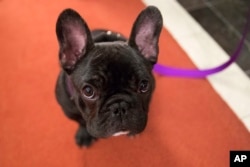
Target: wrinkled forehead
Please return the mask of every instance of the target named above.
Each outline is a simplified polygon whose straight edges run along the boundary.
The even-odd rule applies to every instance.
[[[105,43],[100,43],[96,44],[95,49],[93,49],[93,53],[91,54],[92,56],[91,63],[93,63],[101,61],[105,61],[105,63],[122,64],[132,65],[138,63],[143,60],[142,56],[139,56],[137,52],[129,46],[128,46],[126,42],[103,42]]]
[[[93,58],[91,59],[90,60],[89,65],[94,67],[95,66],[102,68],[102,70],[107,72],[111,72],[118,75],[123,75],[123,74],[127,75],[133,73],[138,73],[142,72],[142,74],[147,72],[148,71],[147,66],[147,61],[141,56],[133,49],[131,48],[124,42],[125,43],[106,43],[100,44],[96,46],[96,53],[92,54]]]
[[[106,43],[104,44],[100,44],[95,47],[91,52],[83,63],[81,63],[81,66],[86,66],[78,72],[78,76],[80,74],[85,81],[93,80],[97,80],[96,82],[103,80],[124,81],[139,79],[149,79],[151,72],[149,68],[148,62],[134,50],[125,44],[120,44]]]

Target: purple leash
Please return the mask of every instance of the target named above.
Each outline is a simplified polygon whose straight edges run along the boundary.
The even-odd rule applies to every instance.
[[[249,16],[244,30],[240,41],[236,50],[233,54],[228,61],[218,66],[213,68],[203,69],[202,70],[196,69],[185,69],[167,66],[162,65],[160,64],[156,64],[154,67],[154,71],[159,74],[165,76],[174,76],[178,77],[195,78],[204,78],[210,75],[220,72],[225,69],[229,66],[234,62],[236,61],[236,60],[240,55],[240,53],[243,47],[248,31],[249,28],[250,30],[250,18]]]

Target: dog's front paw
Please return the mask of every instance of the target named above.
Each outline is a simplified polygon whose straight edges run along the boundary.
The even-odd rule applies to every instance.
[[[88,147],[96,140],[97,140],[97,139],[91,136],[87,131],[85,127],[81,126],[79,126],[79,128],[76,133],[75,140],[76,140],[76,144],[81,147],[83,146]]]

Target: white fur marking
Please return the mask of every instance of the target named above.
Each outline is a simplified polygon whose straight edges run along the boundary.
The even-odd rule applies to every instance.
[[[121,132],[114,133],[113,136],[118,136],[125,135],[129,133],[129,131],[119,131]]]

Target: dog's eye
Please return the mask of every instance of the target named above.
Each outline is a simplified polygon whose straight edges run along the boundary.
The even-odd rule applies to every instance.
[[[95,92],[93,87],[89,85],[85,86],[84,85],[82,92],[85,97],[89,99],[93,99],[95,96]]]
[[[139,85],[139,92],[142,93],[146,93],[149,89],[149,82],[146,80],[142,80]]]

